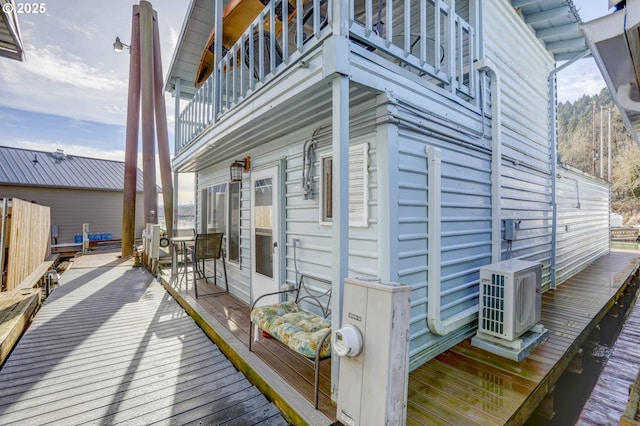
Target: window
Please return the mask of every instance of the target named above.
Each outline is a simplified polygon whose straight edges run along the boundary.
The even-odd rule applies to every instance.
[[[368,147],[366,143],[350,147],[349,154],[349,225],[355,227],[364,227],[368,226]],[[320,223],[329,225],[332,221],[333,213],[333,182],[332,169],[333,163],[331,154],[326,154],[321,156],[320,161],[320,183],[321,187],[320,196]]]
[[[223,244],[227,258],[231,262],[240,263],[240,208],[241,186],[241,182],[230,182],[229,184],[225,183],[217,184],[207,188],[203,201],[207,206],[207,217],[206,226],[207,232],[224,232],[224,238]]]
[[[224,232],[226,235],[226,198],[227,186],[226,182],[221,184],[215,185],[209,188],[208,200],[209,206],[208,210],[209,214],[208,217],[209,219],[207,225],[207,232]]]
[[[240,214],[241,182],[230,182],[229,187],[228,224],[229,222],[228,237],[228,257],[229,261],[239,263],[240,261]]]

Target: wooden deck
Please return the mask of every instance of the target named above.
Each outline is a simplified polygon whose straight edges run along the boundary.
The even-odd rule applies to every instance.
[[[263,338],[257,343],[253,343],[253,352],[248,351],[249,335],[249,305],[228,294],[220,294],[213,296],[202,296],[196,299],[193,290],[191,273],[186,281],[173,282],[168,274],[163,277],[163,284],[193,317],[234,363],[238,369],[250,378],[285,414],[295,424],[307,424],[315,426],[329,425],[335,422],[336,410],[330,399],[330,383],[331,369],[330,360],[321,361],[321,368],[319,410],[313,409],[313,381],[314,373],[313,364],[305,358],[285,349],[279,344],[268,338]],[[199,293],[205,293],[222,290],[213,285],[199,281]]]
[[[132,268],[131,262],[118,260],[114,252],[79,257],[63,275],[59,286],[45,302],[32,323],[0,371],[0,424],[149,424],[154,423],[177,424],[287,425],[278,409],[271,403],[241,374],[172,298],[144,269]]]
[[[613,252],[594,262],[587,268],[564,283],[558,289],[545,292],[542,297],[542,324],[550,330],[548,340],[532,352],[526,359],[519,363],[501,358],[470,345],[470,338],[442,354],[410,373],[407,425],[477,425],[522,424],[528,419],[569,364],[583,343],[620,295],[626,282],[637,271],[640,253]]]
[[[469,339],[443,353],[410,374],[407,425],[476,425],[521,424],[528,419],[569,364],[584,341],[622,292],[625,284],[638,268],[640,253],[614,252],[598,260],[555,290],[543,293],[542,322],[550,331],[548,340],[520,363],[507,360],[471,346]],[[179,298],[181,293],[187,295],[183,301],[203,323],[213,324],[211,333],[220,341],[219,346],[230,345],[232,361],[248,365],[238,368],[253,371],[252,361],[236,354],[247,351],[249,319],[248,305],[229,295],[193,298],[191,285],[172,288],[167,280],[164,284]],[[287,398],[293,397],[292,391],[302,395],[309,406],[312,396],[312,368],[300,358],[263,338],[255,351],[261,363],[291,386]],[[335,420],[335,407],[330,401],[330,365],[325,361],[322,371],[320,405],[321,410],[331,421]],[[288,401],[288,410],[295,404]],[[225,329],[226,334],[220,332],[218,327]],[[325,424],[329,423],[306,422],[312,424]]]
[[[630,388],[638,377],[640,365],[640,300],[637,293],[636,298],[629,310],[629,315],[617,339],[612,352],[589,398],[584,406],[577,424],[582,425],[606,425],[619,424],[629,398]]]

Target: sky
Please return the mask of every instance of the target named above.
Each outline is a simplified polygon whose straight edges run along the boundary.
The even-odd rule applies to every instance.
[[[48,0],[42,3],[47,11],[43,14],[20,14],[18,17],[26,53],[26,60],[21,62],[0,58],[0,145],[48,151],[63,149],[68,154],[124,161],[124,149],[129,61],[127,51],[116,53],[111,46],[118,35],[125,44],[130,40],[132,6],[139,3],[133,0]],[[558,74],[558,101],[573,101],[585,94],[593,95],[606,86],[592,58],[581,60]],[[153,7],[157,11],[162,49],[163,74],[165,77],[190,0],[152,0]],[[609,13],[607,0],[573,0],[584,23]],[[180,177],[178,201],[182,203],[192,202],[194,194],[192,178]],[[170,95],[165,93],[167,109],[170,149],[173,154],[174,102]]]

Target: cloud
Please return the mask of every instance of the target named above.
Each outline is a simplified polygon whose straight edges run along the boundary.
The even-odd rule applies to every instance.
[[[593,95],[599,93],[606,85],[598,68],[592,58],[589,58],[578,61],[559,73],[557,81],[558,93],[558,102],[574,101],[585,95]]]

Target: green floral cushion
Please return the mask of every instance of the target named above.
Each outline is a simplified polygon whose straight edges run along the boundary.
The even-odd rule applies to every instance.
[[[317,315],[301,310],[293,301],[277,304],[253,308],[251,314],[251,321],[261,329],[265,331],[297,352],[307,357],[315,358],[316,350],[324,335],[331,330],[331,321]],[[326,338],[320,353],[321,357],[328,357],[331,353],[330,338]]]

